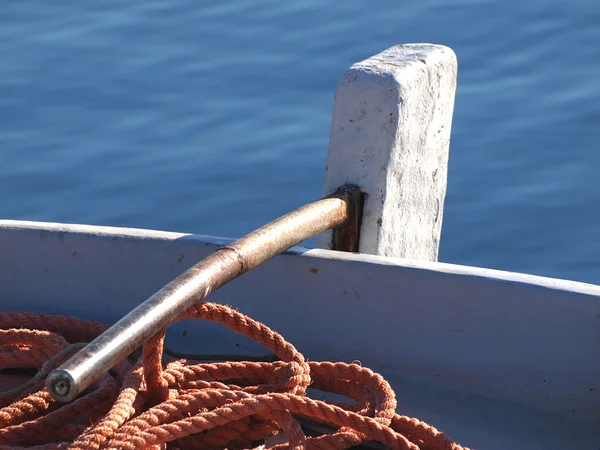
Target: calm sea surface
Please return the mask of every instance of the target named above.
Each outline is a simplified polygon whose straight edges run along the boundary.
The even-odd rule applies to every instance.
[[[556,1],[422,0],[409,2],[345,0],[341,2],[303,1],[113,1],[69,0],[48,2],[4,1],[0,11],[0,214],[3,218],[127,226],[237,237],[290,210],[321,195],[334,90],[346,67],[398,43],[431,42],[452,46],[460,62],[440,260],[600,283],[600,2],[591,0]]]

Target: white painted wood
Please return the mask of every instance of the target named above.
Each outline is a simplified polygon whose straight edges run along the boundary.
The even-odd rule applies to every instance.
[[[345,183],[355,183],[367,194],[358,252],[420,260],[437,261],[446,189],[450,134],[456,86],[457,64],[455,53],[446,46],[424,44],[408,44],[393,47],[350,67],[343,76],[337,87],[331,129],[324,190],[326,195]],[[321,234],[317,241],[319,248],[331,248],[331,232]]]
[[[600,286],[479,268],[297,247],[225,286],[208,299],[232,305],[280,332],[311,360],[359,361],[390,379],[399,397],[399,412],[423,419],[470,448],[530,450],[557,448],[597,449],[600,438],[600,357]],[[68,314],[112,323],[184,270],[231,239],[155,231],[46,223],[0,221],[0,309]],[[263,350],[248,340],[211,323],[185,321],[170,327],[166,344],[179,351],[263,354]]]

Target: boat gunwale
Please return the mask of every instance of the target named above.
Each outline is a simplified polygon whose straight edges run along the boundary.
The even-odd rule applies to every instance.
[[[488,279],[574,293],[600,297],[600,285],[571,280],[489,268],[434,261],[424,261],[359,253],[353,253],[299,246],[295,246],[280,254],[284,256],[295,256],[344,262],[365,264],[379,266],[394,266],[399,268],[433,272],[443,275],[454,275]],[[51,233],[66,233],[76,235],[84,235],[110,238],[175,241],[189,241],[217,248],[230,244],[236,239],[210,235],[137,228],[53,222],[14,220],[0,220],[0,231],[36,231]]]

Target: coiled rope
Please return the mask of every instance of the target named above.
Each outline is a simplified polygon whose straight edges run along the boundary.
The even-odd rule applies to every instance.
[[[0,313],[0,369],[39,369],[38,373],[29,383],[0,395],[0,449],[159,449],[249,449],[263,445],[265,440],[282,432],[287,441],[271,448],[278,449],[343,449],[358,445],[383,446],[392,449],[469,450],[453,442],[436,429],[416,419],[395,413],[397,402],[392,388],[381,376],[357,364],[310,362],[278,333],[229,307],[213,303],[202,303],[181,317],[207,320],[219,323],[258,342],[277,356],[281,361],[208,363],[185,359],[176,359],[163,363],[165,330],[146,342],[139,358],[123,360],[97,383],[69,404],[56,403],[45,388],[44,377],[49,370],[67,358],[81,342],[88,342],[108,328],[105,324],[71,317],[29,313]],[[305,394],[308,387],[343,395],[356,403],[336,403],[311,399]],[[308,430],[300,425],[308,420],[314,424],[327,425],[334,430],[330,433],[307,437]]]

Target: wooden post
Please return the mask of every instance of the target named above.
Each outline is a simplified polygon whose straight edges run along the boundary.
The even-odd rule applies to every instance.
[[[457,62],[455,53],[449,47],[427,44],[408,44],[393,47],[352,66],[345,72],[337,87],[330,136],[324,190],[327,194],[347,183],[357,185],[365,195],[359,245],[359,252],[421,260],[437,261],[446,189],[450,134],[456,86]],[[317,246],[321,248],[332,248],[332,232],[319,235]]]

